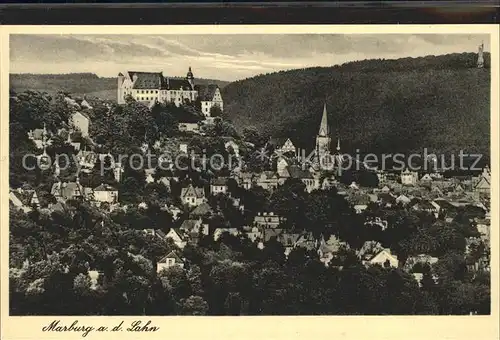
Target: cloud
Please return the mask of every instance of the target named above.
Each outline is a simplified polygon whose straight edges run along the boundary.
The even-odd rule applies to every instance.
[[[11,72],[18,73],[42,73],[93,72],[101,76],[115,76],[119,72],[130,68],[157,71],[173,76],[183,76],[191,65],[196,77],[232,80],[249,77],[261,73],[315,66],[328,66],[355,60],[375,58],[396,58],[469,51],[476,51],[479,43],[484,39],[486,51],[489,47],[487,35],[443,34],[423,34],[419,35],[401,34],[355,34],[351,35],[331,34],[304,34],[190,35],[129,35],[19,35],[10,35],[10,50]]]

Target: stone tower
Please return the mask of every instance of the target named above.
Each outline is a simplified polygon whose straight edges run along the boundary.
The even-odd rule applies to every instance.
[[[190,84],[193,90],[194,88],[194,75],[193,75],[191,67],[189,67],[189,70],[188,70],[186,78]]]
[[[318,157],[322,157],[330,154],[330,146],[331,142],[329,126],[328,127],[327,113],[326,104],[325,102],[322,117],[318,134],[316,137],[316,150]]]
[[[484,58],[483,53],[484,47],[484,43],[481,43],[481,45],[479,45],[478,51],[477,68],[483,68],[484,66]]]

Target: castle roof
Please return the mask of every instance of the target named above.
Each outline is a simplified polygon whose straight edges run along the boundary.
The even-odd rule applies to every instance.
[[[143,72],[129,71],[128,74],[130,79],[134,79],[134,76],[137,76],[137,80],[133,83],[133,89],[166,89],[165,80],[161,72]]]

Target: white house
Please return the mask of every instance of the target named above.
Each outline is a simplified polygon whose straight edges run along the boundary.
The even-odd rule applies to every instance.
[[[412,186],[416,185],[418,180],[418,173],[416,172],[410,171],[409,169],[405,169],[401,174],[401,182],[403,185]]]
[[[172,239],[175,245],[181,249],[183,249],[187,243],[187,242],[183,234],[179,229],[175,228],[171,228],[164,238],[168,239]]]
[[[372,265],[378,264],[382,266],[390,266],[396,268],[398,267],[399,263],[397,256],[391,253],[390,249],[385,248],[379,252],[372,258],[366,263]]]
[[[94,200],[100,202],[114,203],[118,201],[118,190],[107,184],[102,184],[93,189]]]
[[[216,195],[220,193],[226,194],[228,190],[227,179],[225,178],[216,178],[211,181],[210,186],[210,192],[212,195]]]
[[[191,206],[197,206],[202,203],[206,201],[204,189],[195,187],[191,184],[186,188],[182,188],[181,193],[181,201],[185,204]]]
[[[179,257],[175,251],[171,251],[170,253],[158,260],[157,265],[157,272],[159,272],[164,269],[167,269],[174,266],[177,266],[184,269],[185,261]]]
[[[71,117],[70,118],[70,125],[72,125],[75,129],[76,130],[81,132],[82,137],[87,137],[89,134],[89,129],[90,119],[88,115],[86,113],[77,111],[78,112],[73,113]]]
[[[202,114],[206,117],[211,117],[211,108],[217,106],[223,113],[223,102],[221,92],[217,85],[196,85],[195,88],[198,92],[201,104],[201,108]]]

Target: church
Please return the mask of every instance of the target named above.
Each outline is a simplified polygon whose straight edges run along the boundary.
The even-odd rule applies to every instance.
[[[335,158],[331,152],[331,139],[330,128],[328,122],[326,102],[324,105],[322,117],[318,133],[316,137],[315,152],[316,156],[315,159],[315,163],[320,166],[330,168],[333,164],[337,160],[340,153],[340,138],[337,139],[337,148],[336,146],[337,155]]]
[[[129,71],[118,74],[117,99],[118,104],[125,104],[125,100],[129,95],[138,102],[142,102],[148,105],[158,102],[163,103],[172,103],[179,107],[181,105],[188,102],[194,102],[200,100],[203,114],[208,117],[210,116],[210,108],[217,106],[223,111],[223,102],[220,90],[217,85],[195,85],[195,79],[190,66],[184,79],[175,79],[163,76],[163,72],[145,72]]]

